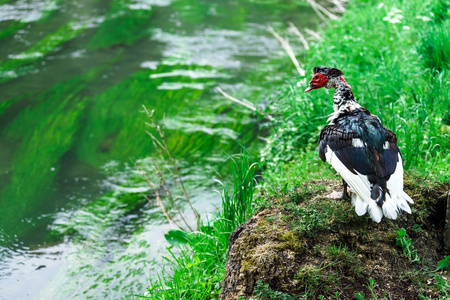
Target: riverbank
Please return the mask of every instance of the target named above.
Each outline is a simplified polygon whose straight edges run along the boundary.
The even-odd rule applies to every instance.
[[[283,211],[285,218],[295,220],[286,225],[285,239],[276,243],[277,251],[289,248],[301,249],[289,236],[311,237],[334,228],[338,231],[342,228],[331,224],[346,224],[350,237],[362,230],[371,238],[361,240],[361,247],[353,247],[350,239],[344,236],[327,247],[324,243],[301,254],[314,258],[314,250],[323,260],[311,261],[310,267],[290,274],[303,290],[283,289],[275,279],[266,283],[261,275],[258,284],[249,286],[254,289],[240,295],[246,297],[286,299],[312,297],[338,298],[354,297],[358,299],[422,296],[426,299],[449,295],[450,287],[446,282],[438,263],[446,265],[440,239],[432,240],[436,245],[433,259],[427,259],[427,248],[418,245],[428,234],[439,236],[443,225],[430,223],[427,218],[441,219],[432,216],[439,208],[435,206],[448,191],[450,156],[449,117],[450,79],[449,73],[450,47],[448,28],[449,22],[449,4],[444,1],[393,1],[378,1],[350,2],[341,20],[328,22],[320,32],[320,40],[309,45],[309,49],[301,64],[307,70],[319,65],[340,68],[352,88],[358,102],[380,118],[385,126],[396,133],[403,156],[405,169],[410,181],[420,181],[426,185],[411,184],[408,191],[415,193],[416,204],[412,206],[413,215],[376,226],[364,217],[357,217],[350,205],[333,202],[333,220],[323,214],[328,208],[323,207],[329,199],[313,200],[331,185],[324,181],[311,191],[306,183],[314,180],[329,180],[335,178],[334,170],[319,160],[317,153],[317,139],[321,129],[325,126],[328,114],[332,112],[332,91],[320,91],[304,94],[310,74],[300,78],[288,78],[287,83],[274,95],[263,113],[274,117],[275,121],[269,123],[270,135],[257,160],[263,167],[264,186],[254,201],[253,209],[271,226],[279,227],[278,219],[264,212]],[[186,299],[187,292],[204,290],[204,286],[213,286],[209,294],[195,299],[216,299],[221,286],[227,246],[218,247],[215,256],[184,255],[182,261],[172,260],[169,264],[172,271],[149,289],[147,296],[151,299]],[[372,279],[382,275],[376,268],[369,270],[359,259],[368,241],[390,246],[387,252],[371,253],[381,260],[395,259],[407,266],[401,274],[391,274],[391,281],[410,272],[414,273],[408,282],[413,288],[402,294],[401,285],[388,292],[389,280],[382,284]],[[167,285],[174,280],[173,275],[187,267],[204,272],[188,285]],[[344,280],[342,286],[333,283],[335,278],[350,278],[354,275],[368,282],[358,281],[354,287],[351,280]],[[277,257],[265,254],[274,252],[265,244],[261,257],[267,258],[267,263],[276,263]],[[182,246],[181,253],[196,253],[196,244]],[[210,259],[215,260],[214,269],[200,265]],[[240,270],[249,270],[258,263],[252,260],[247,267],[241,266]],[[425,197],[420,196],[431,187],[436,187],[436,193],[431,192]],[[349,289],[341,293],[329,287]],[[323,266],[323,261],[337,267]],[[308,208],[303,207],[300,203],[308,203]],[[236,294],[228,299],[238,299]],[[429,284],[426,279],[433,275]],[[388,252],[391,258],[383,257]]]
[[[167,145],[177,162],[192,203],[204,217],[221,204],[221,196],[214,191],[223,188],[213,180],[229,172],[225,153],[238,153],[243,143],[248,148],[257,143],[259,127],[257,118],[248,114],[247,108],[233,104],[216,92],[216,85],[238,98],[257,99],[265,97],[281,83],[291,64],[266,28],[268,21],[278,31],[290,19],[299,27],[315,28],[319,20],[307,4],[291,0],[281,3],[274,1],[205,1],[168,0],[160,1],[111,0],[88,1],[28,0],[0,0],[0,282],[1,298],[14,299],[40,298],[45,300],[70,298],[123,299],[144,292],[149,278],[155,278],[167,245],[164,235],[171,227],[157,203],[155,196],[141,175],[140,166],[155,175],[153,160],[159,157],[146,133],[148,120],[141,105],[155,111],[154,116],[160,123],[165,115]]]

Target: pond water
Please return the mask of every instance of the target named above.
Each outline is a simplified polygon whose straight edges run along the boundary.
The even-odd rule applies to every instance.
[[[314,28],[318,21],[312,10],[302,1],[247,0],[237,1],[201,0],[82,0],[70,1],[0,0],[0,299],[118,299],[144,293],[149,281],[156,273],[166,246],[164,235],[171,227],[155,203],[145,198],[152,193],[135,166],[136,161],[154,175],[151,159],[156,153],[146,132],[148,119],[141,106],[155,110],[154,117],[160,122],[165,115],[166,138],[173,155],[179,162],[186,185],[195,206],[202,214],[211,213],[220,202],[220,196],[213,191],[222,187],[212,180],[226,174],[226,155],[239,152],[241,146],[254,147],[260,133],[258,121],[247,108],[234,104],[216,92],[216,85],[237,98],[245,98],[257,105],[264,105],[286,75],[295,75],[295,70],[267,28],[268,24],[283,33],[290,21],[300,28]],[[300,43],[291,35],[293,47],[300,51]],[[192,221],[193,215],[186,210],[187,215]]]

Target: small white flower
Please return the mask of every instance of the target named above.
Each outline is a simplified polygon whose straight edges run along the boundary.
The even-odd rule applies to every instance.
[[[396,8],[394,8],[389,12],[388,12],[387,16],[382,19],[385,21],[387,21],[394,24],[395,23],[401,23],[401,20],[404,18],[402,14],[402,11]]]
[[[379,2],[378,9],[381,9],[384,5],[385,4],[381,2],[380,4]]]
[[[422,21],[427,22],[431,20],[431,18],[427,16],[416,16],[416,19],[421,19]]]
[[[405,24],[402,28],[405,30],[410,30],[410,27],[406,25]]]

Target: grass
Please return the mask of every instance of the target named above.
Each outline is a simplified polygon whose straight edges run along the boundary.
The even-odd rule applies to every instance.
[[[209,220],[205,220],[196,232],[172,231],[165,238],[175,246],[167,248],[170,255],[163,258],[163,268],[157,279],[152,281],[145,294],[136,297],[140,299],[215,299],[219,297],[221,283],[225,274],[226,253],[228,242],[231,232],[241,223],[254,213],[251,206],[253,198],[255,164],[252,164],[247,152],[230,157],[233,173],[233,191],[230,193],[225,183],[222,195],[222,206],[216,218]]]
[[[441,72],[445,69],[449,69],[450,57],[450,34],[448,30],[450,24],[448,20],[447,20],[441,24],[436,24],[430,28],[421,35],[421,41],[417,48],[417,52],[421,55],[424,65],[428,68],[436,70]]]
[[[253,197],[255,185],[255,171],[257,167],[256,163],[251,163],[250,157],[247,152],[243,152],[242,154],[229,157],[232,162],[233,186],[233,192],[230,196],[226,185],[224,185],[224,189],[222,195],[222,216],[223,220],[226,220],[227,225],[225,231],[227,232],[231,232],[241,224],[248,220],[248,218],[253,214]]]
[[[415,224],[408,223],[407,231],[389,223],[389,234],[381,234],[363,218],[356,217],[352,207],[338,200],[311,198],[322,191],[309,182],[333,179],[334,171],[318,159],[317,142],[320,131],[325,126],[328,114],[332,112],[332,91],[322,90],[307,94],[303,93],[311,74],[305,78],[289,79],[272,97],[264,113],[275,117],[275,121],[267,124],[270,134],[260,156],[264,166],[265,192],[256,200],[259,210],[280,210],[291,231],[318,248],[305,250],[309,260],[315,260],[303,265],[296,278],[303,283],[300,290],[287,294],[301,298],[313,290],[316,297],[355,297],[359,299],[392,299],[402,287],[386,289],[384,280],[398,280],[400,275],[392,279],[383,278],[360,258],[367,254],[369,261],[374,254],[366,248],[370,245],[406,261],[396,267],[414,271],[407,280],[413,282],[415,297],[425,290],[430,273],[423,270],[434,270],[437,262],[435,258],[421,256],[422,249],[414,242],[413,236],[427,236],[417,226],[423,228],[441,196],[433,194],[433,188],[420,187],[421,192],[409,190],[417,201],[413,210]],[[329,22],[324,30],[319,33],[324,40],[310,44],[310,49],[302,59],[304,68],[311,69],[318,65],[341,68],[344,72],[346,80],[352,87],[358,102],[380,118],[385,126],[396,133],[403,156],[405,171],[425,182],[440,182],[445,190],[445,183],[450,181],[450,174],[447,169],[450,162],[450,133],[449,129],[450,87],[448,20],[448,3],[444,1],[369,1],[350,2],[341,20]],[[448,285],[440,275],[434,276],[435,293],[443,297],[447,297]],[[346,290],[346,276],[359,279],[348,288],[366,291],[353,294]],[[331,239],[326,246],[322,245],[327,238]],[[395,240],[400,250],[392,247]],[[274,280],[266,279],[263,286]],[[369,281],[361,282],[370,275]],[[384,268],[393,268],[385,263]],[[410,187],[415,185],[407,181]],[[269,284],[267,289],[275,287]]]
[[[350,84],[359,103],[380,117],[385,127],[392,130],[396,133],[407,171],[423,174],[440,181],[450,180],[450,173],[446,171],[450,161],[450,136],[447,129],[450,92],[450,75],[448,67],[449,47],[447,14],[433,15],[431,11],[438,11],[442,5],[442,1],[396,1],[392,0],[381,3],[374,1],[350,2],[347,11],[341,20],[329,22],[325,30],[319,33],[325,41],[310,44],[311,49],[302,60],[306,69],[311,69],[317,65],[337,67],[343,70],[346,80]],[[276,117],[267,145],[261,152],[261,157],[267,166],[266,177],[271,182],[278,185],[282,184],[285,174],[295,174],[299,181],[314,177],[331,178],[332,173],[328,167],[317,159],[317,141],[320,130],[326,125],[327,115],[332,112],[332,91],[321,90],[306,94],[302,92],[310,79],[308,74],[305,78],[300,78],[299,88],[295,79],[289,80],[272,99],[265,112]],[[395,14],[399,16],[400,23],[396,23]],[[296,185],[291,179],[290,186]]]
[[[254,202],[261,218],[260,232],[249,238],[249,246],[242,262],[241,275],[252,274],[263,257],[273,263],[278,259],[276,254],[287,249],[311,261],[304,262],[293,280],[296,290],[290,293],[274,289],[268,278],[255,284],[253,297],[260,299],[283,299],[332,296],[336,299],[350,297],[361,299],[389,299],[404,292],[404,284],[414,285],[408,295],[431,297],[419,293],[428,289],[429,270],[435,270],[436,258],[423,258],[420,251],[432,249],[425,243],[412,247],[414,236],[431,241],[435,227],[420,230],[416,228],[426,227],[430,218],[439,219],[432,210],[443,196],[432,193],[447,187],[419,187],[414,183],[406,182],[409,191],[416,201],[411,218],[403,218],[411,238],[393,222],[387,220],[378,227],[363,217],[357,217],[349,203],[316,196],[324,191],[323,180],[333,178],[334,171],[318,159],[317,142],[319,134],[332,110],[332,91],[321,90],[306,94],[302,93],[310,79],[308,74],[306,78],[290,78],[272,97],[264,113],[275,117],[275,121],[266,124],[269,132],[266,145],[259,154],[264,170],[265,185]],[[304,68],[311,69],[318,65],[341,68],[359,103],[380,117],[385,127],[394,131],[397,136],[407,172],[420,177],[411,177],[425,184],[449,182],[450,148],[449,112],[450,86],[448,20],[448,2],[439,0],[419,1],[386,0],[382,3],[372,0],[350,2],[341,20],[328,22],[325,30],[318,32],[324,40],[310,44],[310,49],[302,59]],[[213,289],[216,278],[210,272],[211,268],[195,248],[196,243],[189,242],[180,249],[180,257],[174,254],[167,260],[170,271],[149,289],[148,299],[173,299],[194,297],[194,292],[199,293],[198,282],[202,282],[208,295],[195,293],[196,299],[209,299],[217,297],[218,290]],[[220,226],[226,225],[226,237],[252,211],[250,203],[232,203],[224,197]],[[261,234],[270,239],[271,230],[283,232],[280,227],[287,227],[295,238],[285,246],[269,249],[267,244],[258,244]],[[443,297],[449,296],[448,284],[439,273],[434,278],[434,291]],[[215,240],[216,221],[212,221],[208,237],[212,242],[201,242],[207,246]],[[197,280],[197,273],[188,268],[197,262],[197,269],[204,270],[205,281]],[[209,256],[223,266],[224,257],[215,252]],[[249,196],[233,198],[248,202],[253,189],[245,189]],[[390,290],[383,289],[383,283],[388,279],[395,288]],[[382,272],[365,264],[367,260],[376,263]],[[235,190],[243,187],[240,179],[235,181]],[[225,251],[228,242],[217,243]],[[396,240],[401,250],[393,248]],[[213,253],[209,248],[201,248],[207,253]],[[316,180],[317,184],[304,184]],[[224,272],[220,267],[214,272]],[[304,241],[299,247],[298,239]],[[268,212],[277,212],[275,217]],[[235,216],[240,210],[244,214]]]

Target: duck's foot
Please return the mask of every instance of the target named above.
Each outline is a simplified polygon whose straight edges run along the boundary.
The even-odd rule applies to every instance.
[[[341,199],[345,200],[349,200],[351,198],[347,191],[348,184],[343,180],[342,179],[343,185],[343,192],[342,197]]]
[[[342,199],[342,193],[340,192],[338,192],[334,190],[329,194],[324,196],[325,198],[332,199]]]

